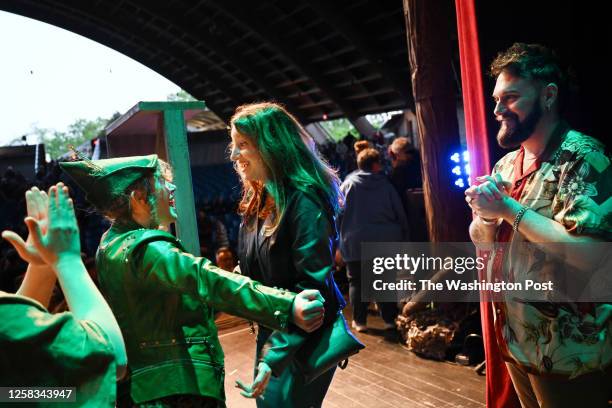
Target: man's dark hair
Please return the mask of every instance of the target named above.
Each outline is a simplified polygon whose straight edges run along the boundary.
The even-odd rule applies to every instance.
[[[514,43],[510,48],[498,54],[491,64],[490,69],[490,73],[493,78],[498,77],[503,71],[517,77],[529,80],[540,81],[546,83],[555,83],[559,90],[559,100],[562,100],[561,96],[565,94],[567,86],[567,77],[560,67],[560,63],[554,52],[546,47],[536,44]]]

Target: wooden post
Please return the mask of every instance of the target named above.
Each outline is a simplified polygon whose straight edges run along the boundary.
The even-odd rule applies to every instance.
[[[449,1],[413,0],[403,0],[408,40],[409,56],[419,136],[423,176],[423,185],[426,215],[430,240],[434,242],[464,242],[469,240],[468,226],[471,218],[469,208],[465,202],[463,190],[455,187],[450,168],[450,156],[461,149],[457,116],[457,95],[451,64],[451,45],[453,14],[453,3]]]
[[[172,165],[174,174],[174,183],[177,187],[175,195],[175,201],[178,218],[176,224],[177,234],[182,241],[188,252],[199,257],[200,253],[199,240],[197,228],[197,222],[193,192],[193,186],[191,174],[189,152],[185,123],[182,110],[163,110],[164,132],[164,137],[167,156],[170,164]]]
[[[175,195],[175,201],[178,217],[176,225],[177,236],[182,242],[188,252],[199,257],[200,251],[193,188],[191,173],[188,143],[185,120],[187,116],[191,117],[205,109],[204,103],[200,101],[191,102],[140,102],[106,128],[107,141],[113,157],[136,155],[143,155],[155,153],[162,159],[168,161],[173,169],[174,183],[177,187]]]

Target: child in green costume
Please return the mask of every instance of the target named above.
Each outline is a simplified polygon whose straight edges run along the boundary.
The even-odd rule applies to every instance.
[[[125,339],[130,371],[128,393],[119,396],[119,405],[156,406],[225,406],[223,355],[213,318],[212,308],[257,321],[272,328],[286,330],[290,319],[306,330],[315,330],[322,322],[322,305],[319,292],[305,291],[299,295],[263,286],[248,278],[224,271],[212,265],[209,260],[186,253],[181,243],[172,235],[160,229],[168,227],[177,217],[174,201],[175,186],[171,182],[170,167],[155,155],[92,161],[88,160],[62,163],[62,167],[86,193],[86,197],[103,214],[113,220],[112,226],[102,237],[96,259],[100,287],[117,318]]]
[[[16,295],[0,293],[0,385],[15,387],[13,397],[18,396],[15,402],[21,401],[17,393],[27,387],[77,387],[72,396],[65,392],[61,395],[75,399],[65,405],[82,406],[113,407],[115,403],[116,382],[126,371],[126,352],[119,327],[109,307],[95,286],[81,261],[79,233],[71,201],[68,196],[66,187],[60,184],[51,188],[48,195],[34,187],[26,193],[28,238],[25,243],[15,232],[4,231],[1,236],[13,245],[19,254],[28,264],[26,275]],[[55,284],[57,277],[72,312],[52,315],[46,310]],[[46,406],[45,400],[39,398],[39,406]],[[54,402],[48,404],[57,406],[58,397]]]

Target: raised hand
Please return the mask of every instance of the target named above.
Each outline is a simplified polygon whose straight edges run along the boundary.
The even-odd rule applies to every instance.
[[[36,186],[28,190],[25,195],[27,210],[27,216],[36,220],[40,228],[41,234],[46,234],[48,222],[48,196],[46,192],[39,190]],[[12,231],[4,231],[1,236],[8,241],[15,249],[21,258],[26,262],[33,265],[45,265],[45,263],[38,253],[33,242],[33,237],[30,232],[25,242],[19,235]]]
[[[294,301],[292,310],[293,316],[293,322],[299,327],[307,332],[311,332],[317,329],[322,325],[324,317],[324,306],[323,308],[324,299],[318,290],[304,290],[297,295]]]
[[[33,244],[41,259],[49,265],[53,266],[63,259],[78,259],[80,262],[80,237],[72,201],[68,196],[67,189],[61,182],[54,186],[49,189],[48,211],[48,223],[46,233],[43,233],[39,220],[29,216],[25,220]]]
[[[79,232],[72,202],[68,195],[68,190],[61,182],[50,188],[48,195],[48,221],[47,230],[43,233],[39,220],[29,216],[25,220],[34,246],[41,259],[52,268],[58,278],[71,312],[77,320],[89,320],[95,322],[106,334],[113,346],[117,368],[117,380],[121,379],[126,371],[127,359],[124,343],[120,329],[110,308],[90,277],[81,259],[80,242]]]
[[[236,387],[242,390],[240,393],[243,396],[247,398],[258,398],[262,396],[269,382],[272,372],[271,368],[264,362],[262,362],[258,365],[256,378],[250,386],[246,385],[239,380],[236,380]]]

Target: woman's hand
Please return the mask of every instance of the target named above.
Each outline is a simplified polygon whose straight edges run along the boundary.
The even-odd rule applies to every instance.
[[[63,260],[69,261],[75,259],[81,260],[80,251],[80,237],[72,201],[68,196],[67,189],[61,182],[54,186],[49,189],[48,215],[47,233],[43,233],[39,220],[29,216],[25,220],[33,244],[38,254],[43,261],[51,266],[55,266]]]
[[[39,190],[36,186],[28,190],[25,194],[28,218],[33,218],[38,224],[42,235],[47,233],[48,217],[48,196],[46,192]],[[30,232],[25,242],[19,235],[12,231],[4,231],[1,236],[8,241],[15,249],[21,258],[26,262],[32,265],[46,265],[45,261],[41,258],[33,242],[33,236]]]
[[[236,387],[242,390],[240,393],[243,396],[247,398],[263,398],[262,396],[269,382],[272,372],[271,368],[264,362],[262,362],[258,365],[256,378],[250,386],[247,386],[240,381],[241,380],[236,380]]]
[[[293,322],[300,328],[309,333],[317,329],[322,325],[324,318],[324,299],[318,290],[311,289],[300,292],[295,298],[292,309]]]

